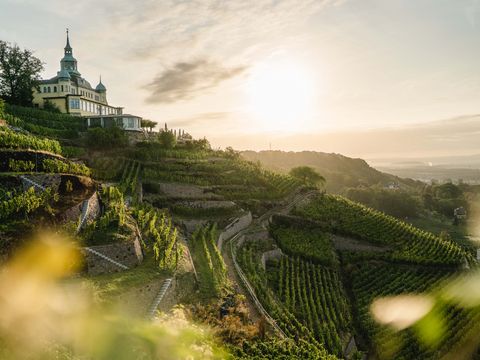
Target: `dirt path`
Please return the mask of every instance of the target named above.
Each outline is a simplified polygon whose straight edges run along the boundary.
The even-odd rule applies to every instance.
[[[249,316],[252,322],[256,323],[260,318],[260,314],[257,308],[252,301],[248,292],[244,287],[239,284],[243,284],[242,283],[235,269],[233,261],[231,257],[230,246],[230,240],[223,246],[222,255],[227,268],[228,277],[231,282],[232,283],[236,293],[244,295],[246,300],[245,301],[247,307],[249,311]]]

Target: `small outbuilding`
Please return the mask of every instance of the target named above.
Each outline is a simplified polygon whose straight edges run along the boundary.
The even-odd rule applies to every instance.
[[[467,212],[465,208],[463,207],[459,207],[455,209],[454,210],[454,217],[457,219],[465,219],[467,216]]]
[[[92,127],[96,127],[109,128],[116,126],[128,131],[142,131],[141,122],[142,118],[138,116],[127,114],[113,114],[111,115],[102,115],[88,116],[84,117],[88,128]]]

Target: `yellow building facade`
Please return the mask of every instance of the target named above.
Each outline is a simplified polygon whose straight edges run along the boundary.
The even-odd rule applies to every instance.
[[[73,50],[70,44],[68,30],[67,31],[67,39],[63,57],[60,62],[61,67],[56,76],[50,79],[40,81],[38,88],[34,89],[33,100],[34,106],[42,108],[49,102],[59,108],[61,112],[73,115],[80,116],[118,115],[122,114],[122,108],[109,105],[107,99],[107,91],[100,77],[100,81],[94,89],[89,82],[80,75],[77,66],[77,61],[73,56]]]
[[[107,99],[107,90],[102,82],[101,77],[99,82],[94,89],[89,82],[81,76],[78,70],[77,61],[73,56],[73,50],[70,44],[68,30],[67,28],[67,34],[66,45],[64,49],[64,56],[60,62],[60,69],[55,77],[45,80],[41,80],[38,87],[34,89],[33,96],[33,103],[35,107],[44,108],[48,102],[57,107],[61,112],[83,117],[87,127],[104,127],[106,128],[116,126],[128,131],[142,131],[141,124],[142,118],[138,116],[127,114],[123,114],[123,108],[109,105]]]

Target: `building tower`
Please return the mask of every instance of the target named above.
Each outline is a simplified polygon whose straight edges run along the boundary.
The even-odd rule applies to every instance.
[[[61,69],[58,75],[63,74],[63,76],[65,76],[65,72],[68,72],[70,76],[75,76],[79,77],[82,75],[78,72],[77,65],[77,61],[73,56],[73,50],[71,46],[70,47],[69,36],[69,32],[68,27],[66,31],[67,35],[66,45],[64,49],[64,56],[61,60]]]

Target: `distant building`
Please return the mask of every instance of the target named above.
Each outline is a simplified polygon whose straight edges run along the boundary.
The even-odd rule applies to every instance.
[[[178,144],[184,144],[188,142],[193,140],[193,137],[188,133],[184,131],[186,130],[179,129],[178,131],[175,129],[169,129],[167,123],[165,123],[164,128],[160,129],[160,132],[169,132],[173,134],[174,134]]]
[[[465,219],[467,216],[467,212],[465,208],[464,207],[460,207],[455,209],[454,210],[454,217],[457,219]]]
[[[399,184],[395,182],[392,182],[384,186],[385,189],[392,190],[399,190],[400,188]]]
[[[115,124],[127,130],[141,130],[141,117],[130,115],[123,115],[123,108],[109,105],[107,99],[107,90],[100,77],[99,82],[94,89],[89,82],[81,76],[78,70],[77,61],[73,56],[73,50],[70,44],[69,39],[68,28],[67,33],[66,45],[64,49],[64,56],[60,62],[60,71],[58,71],[56,76],[50,79],[40,81],[38,89],[34,89],[33,100],[34,106],[41,108],[48,102],[54,105],[63,113],[67,113],[76,116],[86,117],[87,125],[94,126],[104,126],[100,124],[112,124],[111,118],[115,118]],[[95,119],[99,119],[98,123]]]

